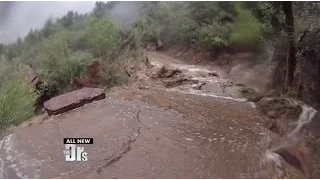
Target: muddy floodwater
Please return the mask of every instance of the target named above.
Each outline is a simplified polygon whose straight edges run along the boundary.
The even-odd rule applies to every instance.
[[[182,84],[176,87],[145,91],[141,90],[122,90],[116,93],[107,94],[107,98],[57,116],[53,116],[41,123],[35,123],[30,126],[16,128],[11,134],[5,136],[0,143],[0,178],[270,178],[270,167],[263,160],[267,147],[266,143],[269,131],[262,126],[262,119],[256,111],[254,104],[249,102],[239,94],[239,87],[231,84],[222,76],[210,76],[210,72],[223,73],[216,70],[194,65],[188,65],[163,55],[151,55],[150,62],[155,66],[160,66],[164,64],[177,68],[198,82],[194,84]],[[66,162],[63,152],[64,148],[63,139],[67,137],[74,138],[79,137],[94,138],[94,144],[83,145],[84,149],[88,154],[88,162]]]

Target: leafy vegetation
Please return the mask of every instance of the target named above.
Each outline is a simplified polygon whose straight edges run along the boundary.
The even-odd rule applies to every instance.
[[[271,21],[269,17],[264,19],[261,21],[259,16],[255,15],[257,10],[259,12],[259,6],[253,9],[246,3],[226,2],[160,2],[156,5],[152,4],[150,6],[149,11],[144,12],[138,21],[136,26],[143,34],[143,39],[146,40],[161,39],[172,45],[175,43],[188,43],[202,48],[209,49],[219,47],[225,47],[235,45],[243,45],[256,48],[258,43],[259,45],[263,41],[265,36],[272,30]]]
[[[34,104],[37,96],[36,95],[35,90],[33,86],[27,82],[23,74],[18,74],[15,70],[13,66],[7,62],[3,61],[0,61],[0,77],[2,81],[0,83],[0,130],[8,127],[12,125],[17,125],[27,119],[31,117],[34,113],[34,108],[35,110]]]
[[[88,53],[84,52],[71,52],[67,38],[65,34],[61,32],[44,41],[40,50],[40,54],[36,57],[37,69],[39,74],[42,78],[44,87],[48,88],[51,93],[57,92],[61,92],[66,91],[71,89],[71,81],[73,77],[81,76],[85,69],[86,64],[92,61],[93,59],[92,55]]]
[[[90,46],[91,50],[94,55],[98,57],[102,57],[103,59],[107,58],[107,56],[112,54],[116,50],[119,48],[119,31],[115,23],[113,22],[109,19],[100,19],[93,17],[89,20],[89,25],[87,26],[86,35],[87,40]]]
[[[263,24],[259,22],[257,18],[253,15],[251,11],[242,7],[241,4],[236,4],[235,7],[236,13],[237,11],[237,15],[235,18],[234,29],[231,34],[230,37],[230,42],[239,45],[243,45],[252,48],[257,47],[257,45],[261,44],[263,40]]]

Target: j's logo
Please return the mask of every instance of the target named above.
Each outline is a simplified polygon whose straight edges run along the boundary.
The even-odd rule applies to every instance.
[[[84,152],[84,147],[78,147],[74,144],[65,144],[65,150],[63,151],[65,156],[65,161],[80,161],[78,162],[83,161],[87,161],[88,159],[88,153],[86,152]]]

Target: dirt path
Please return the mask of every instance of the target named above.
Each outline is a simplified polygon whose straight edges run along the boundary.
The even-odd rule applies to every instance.
[[[53,116],[40,125],[36,123],[28,127],[18,128],[0,142],[0,178],[269,178],[269,167],[265,164],[261,163],[266,149],[265,133],[269,132],[261,125],[262,121],[252,105],[236,93],[239,87],[229,85],[225,91],[221,89],[221,81],[224,81],[222,72],[215,71],[220,77],[203,75],[215,70],[197,66],[187,65],[180,61],[161,54],[150,53],[151,62],[155,66],[165,64],[179,69],[198,80],[199,84],[204,82],[209,86],[204,89],[194,90],[194,84],[184,84],[170,89],[166,88],[156,90],[122,89],[109,93],[107,99],[87,105],[59,116]],[[88,154],[88,162],[65,162],[63,153],[64,147],[62,141],[64,137],[90,137],[94,139],[94,145],[84,145],[85,150]]]

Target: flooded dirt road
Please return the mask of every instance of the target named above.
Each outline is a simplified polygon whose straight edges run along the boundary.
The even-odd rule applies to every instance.
[[[58,116],[53,116],[41,123],[35,123],[30,126],[16,128],[13,133],[5,137],[0,143],[0,178],[269,178],[270,169],[267,164],[262,163],[266,148],[267,141],[265,134],[269,132],[261,125],[262,121],[251,102],[250,104],[236,92],[237,86],[228,86],[227,90],[221,90],[222,72],[218,78],[201,74],[214,71],[201,67],[188,65],[160,54],[151,54],[150,62],[155,66],[163,63],[175,66],[197,80],[196,85],[205,82],[208,87],[204,89],[193,89],[194,84],[182,84],[176,87],[144,90],[134,89],[122,89],[108,94],[106,99],[85,106]],[[83,146],[88,155],[88,162],[66,162],[63,152],[64,148],[63,139],[67,137],[84,137],[93,138],[95,144]]]

